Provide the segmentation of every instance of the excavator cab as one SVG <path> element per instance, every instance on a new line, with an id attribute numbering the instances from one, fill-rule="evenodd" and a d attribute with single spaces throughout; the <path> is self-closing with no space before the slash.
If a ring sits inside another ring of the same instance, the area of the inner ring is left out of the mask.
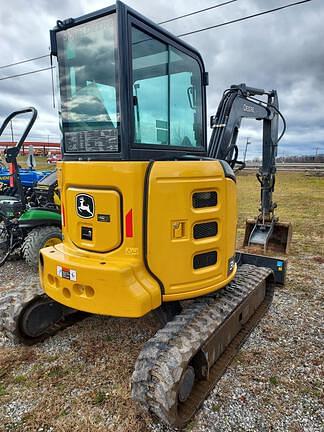
<path id="1" fill-rule="evenodd" d="M 57 56 L 59 72 L 61 103 L 61 118 L 63 130 L 64 160 L 137 160 L 164 159 L 191 154 L 197 156 L 206 156 L 206 130 L 205 87 L 207 79 L 202 60 L 198 52 L 191 47 L 152 23 L 118 1 L 114 6 L 80 18 L 57 22 L 57 26 L 51 33 L 52 54 Z"/>

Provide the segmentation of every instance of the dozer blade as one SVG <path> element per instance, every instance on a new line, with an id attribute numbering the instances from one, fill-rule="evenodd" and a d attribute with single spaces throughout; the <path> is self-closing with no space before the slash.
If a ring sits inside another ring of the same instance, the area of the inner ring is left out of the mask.
<path id="1" fill-rule="evenodd" d="M 276 222 L 274 221 L 263 224 L 254 219 L 247 219 L 246 222 L 245 234 L 244 238 L 243 247 L 247 247 L 253 251 L 253 252 L 262 249 L 263 253 L 269 250 L 277 253 L 283 253 L 288 254 L 290 246 L 292 234 L 292 227 L 291 223 Z"/>
<path id="2" fill-rule="evenodd" d="M 145 344 L 137 360 L 132 378 L 132 397 L 139 402 L 142 407 L 170 426 L 182 428 L 192 417 L 233 359 L 241 346 L 266 312 L 272 300 L 274 287 L 272 270 L 245 264 L 240 267 L 234 280 L 215 295 L 196 299 L 185 306 L 180 313 Z"/>

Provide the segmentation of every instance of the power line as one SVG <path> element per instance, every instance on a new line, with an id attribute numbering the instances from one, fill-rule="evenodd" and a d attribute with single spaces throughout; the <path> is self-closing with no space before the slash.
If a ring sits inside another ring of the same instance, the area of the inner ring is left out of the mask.
<path id="1" fill-rule="evenodd" d="M 205 11 L 214 9 L 219 7 L 224 6 L 231 3 L 237 2 L 239 0 L 231 0 L 219 4 L 202 9 L 189 13 L 176 17 L 157 23 L 160 24 L 164 24 L 180 19 L 191 16 L 196 14 L 201 13 Z"/>
<path id="2" fill-rule="evenodd" d="M 0 78 L 0 81 L 5 80 L 12 78 L 28 75 L 36 73 L 47 70 L 54 69 L 55 67 L 56 66 L 51 66 L 49 67 L 40 69 L 23 73 L 14 75 L 12 75 Z"/>
<path id="3" fill-rule="evenodd" d="M 298 5 L 312 1 L 313 0 L 302 0 L 300 1 L 272 9 L 268 10 L 258 13 L 244 17 L 229 21 L 219 24 L 207 27 L 193 31 L 177 35 L 179 37 L 181 37 L 197 33 L 211 29 L 216 28 L 242 21 L 253 18 L 259 16 L 271 13 L 294 6 Z"/>
<path id="4" fill-rule="evenodd" d="M 32 58 L 27 59 L 13 63 L 12 63 L 5 65 L 0 66 L 0 70 L 1 69 L 17 65 L 29 62 L 40 59 L 44 58 L 49 57 L 49 54 L 45 54 L 47 55 L 44 55 Z"/>
<path id="5" fill-rule="evenodd" d="M 220 27 L 239 22 L 260 16 L 271 13 L 291 7 L 312 1 L 313 0 L 302 0 L 297 2 L 291 3 L 283 6 L 268 10 L 244 17 L 228 21 L 215 25 L 207 27 L 193 31 L 184 33 L 177 35 L 178 37 L 182 37 Z M 172 21 L 190 16 L 212 9 L 232 3 L 239 0 L 231 0 L 206 8 L 202 9 L 180 16 L 158 23 L 160 24 L 164 24 Z M 55 69 L 55 66 L 51 66 L 49 67 L 40 69 L 24 73 L 13 75 L 7 76 L 0 79 L 0 81 L 8 79 L 32 74 L 47 70 L 51 70 Z M 41 56 L 6 65 L 0 67 L 0 69 L 11 66 L 24 63 L 38 59 L 49 57 L 49 53 L 45 55 Z"/>
<path id="6" fill-rule="evenodd" d="M 239 0 L 231 0 L 212 6 L 202 9 L 186 14 L 166 20 L 158 23 L 159 25 L 167 23 L 180 19 L 200 13 L 209 10 L 223 6 L 224 6 L 231 3 L 237 2 Z M 29 62 L 48 57 L 51 55 L 49 54 L 45 54 L 47 55 L 43 55 L 36 57 L 27 59 L 13 63 L 8 64 L 0 66 L 0 69 L 6 68 L 17 65 Z"/>

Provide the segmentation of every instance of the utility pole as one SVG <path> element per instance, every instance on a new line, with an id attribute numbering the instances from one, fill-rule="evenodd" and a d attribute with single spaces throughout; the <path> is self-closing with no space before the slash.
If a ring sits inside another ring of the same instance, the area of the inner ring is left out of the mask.
<path id="1" fill-rule="evenodd" d="M 248 144 L 249 145 L 252 143 L 249 141 L 249 137 L 247 137 L 246 142 L 243 161 L 245 163 L 247 151 Z"/>

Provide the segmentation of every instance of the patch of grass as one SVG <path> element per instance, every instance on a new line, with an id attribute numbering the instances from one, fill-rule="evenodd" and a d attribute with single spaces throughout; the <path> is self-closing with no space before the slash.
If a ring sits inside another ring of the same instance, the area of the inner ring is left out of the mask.
<path id="1" fill-rule="evenodd" d="M 319 388 L 315 386 L 317 385 L 313 386 L 302 387 L 300 391 L 302 394 L 309 395 L 316 398 L 321 398 L 321 392 L 320 388 Z"/>
<path id="2" fill-rule="evenodd" d="M 271 376 L 269 379 L 270 384 L 274 386 L 277 386 L 279 383 L 278 377 L 274 376 Z"/>
<path id="3" fill-rule="evenodd" d="M 35 158 L 36 162 L 36 170 L 51 170 L 55 169 L 56 165 L 54 164 L 48 164 L 47 161 L 47 157 L 40 156 L 36 156 Z M 23 168 L 27 168 L 27 155 L 21 155 L 17 157 L 19 165 Z"/>
<path id="4" fill-rule="evenodd" d="M 65 408 L 59 413 L 59 417 L 63 417 L 67 416 L 70 412 L 70 409 L 69 408 Z"/>
<path id="5" fill-rule="evenodd" d="M 323 178 L 308 177 L 303 173 L 293 173 L 279 172 L 277 176 L 275 190 L 273 195 L 273 199 L 278 205 L 276 214 L 281 222 L 291 222 L 293 226 L 293 232 L 291 250 L 291 254 L 298 255 L 301 251 L 304 253 L 312 253 L 317 256 L 321 256 L 324 252 L 323 243 L 322 239 L 324 235 L 324 225 L 322 216 L 324 212 L 324 183 Z M 238 247 L 242 244 L 246 219 L 257 216 L 260 198 L 260 185 L 252 172 L 246 175 L 239 175 L 237 183 L 238 185 L 238 211 L 239 215 L 238 228 Z M 322 245 L 319 251 L 320 242 Z"/>
<path id="6" fill-rule="evenodd" d="M 0 397 L 5 395 L 7 394 L 6 389 L 1 383 L 0 385 Z"/>
<path id="7" fill-rule="evenodd" d="M 8 371 L 8 367 L 4 367 L 6 368 L 0 368 L 0 378 L 2 378 L 6 375 Z"/>
<path id="8" fill-rule="evenodd" d="M 53 367 L 47 372 L 48 377 L 53 378 L 61 378 L 68 374 L 67 370 L 66 370 L 61 366 L 58 365 Z"/>
<path id="9" fill-rule="evenodd" d="M 18 375 L 13 379 L 15 380 L 13 380 L 15 384 L 22 384 L 26 383 L 27 379 L 27 377 L 23 375 Z"/>
<path id="10" fill-rule="evenodd" d="M 106 395 L 103 391 L 99 391 L 95 393 L 93 400 L 93 404 L 96 405 L 101 405 L 106 399 Z"/>
<path id="11" fill-rule="evenodd" d="M 190 421 L 187 426 L 186 426 L 184 430 L 186 431 L 184 432 L 189 432 L 193 431 L 193 430 L 197 425 L 197 420 L 193 419 L 195 420 Z"/>
<path id="12" fill-rule="evenodd" d="M 214 404 L 211 409 L 212 409 L 213 413 L 214 411 L 215 413 L 220 411 L 221 405 L 219 404 Z"/>
<path id="13" fill-rule="evenodd" d="M 50 356 L 46 356 L 45 360 L 50 363 L 55 361 L 59 359 L 60 356 L 58 355 L 48 355 Z"/>

